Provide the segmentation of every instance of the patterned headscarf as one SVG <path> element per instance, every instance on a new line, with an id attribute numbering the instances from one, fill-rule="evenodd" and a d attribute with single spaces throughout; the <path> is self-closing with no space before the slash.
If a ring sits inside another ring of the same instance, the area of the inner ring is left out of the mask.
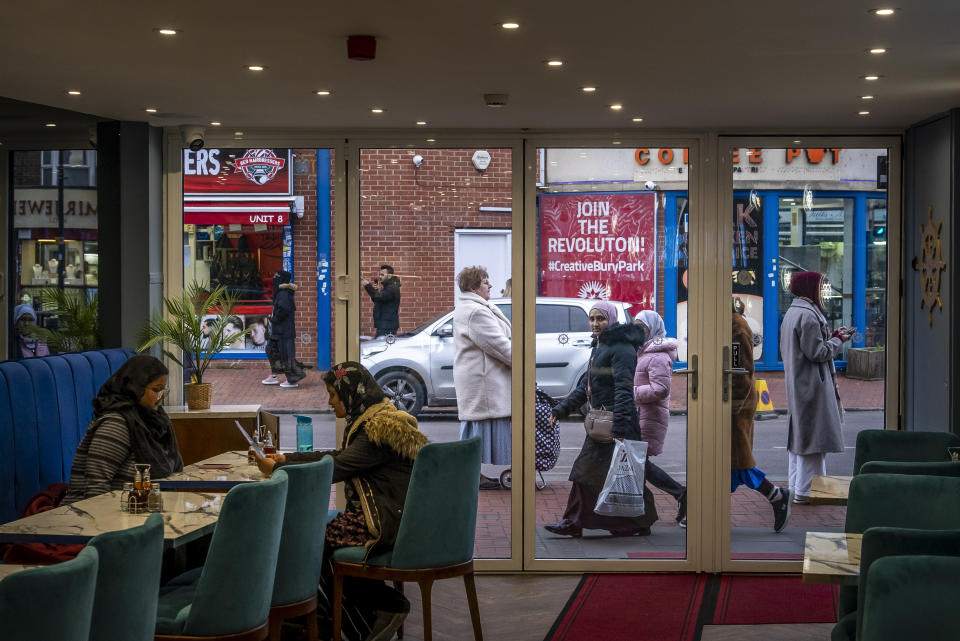
<path id="1" fill-rule="evenodd" d="M 618 322 L 617 309 L 613 303 L 603 300 L 597 300 L 590 309 L 591 314 L 595 310 L 599 310 L 608 321 L 609 325 L 613 325 Z"/>
<path id="2" fill-rule="evenodd" d="M 347 414 L 347 430 L 368 408 L 384 400 L 385 396 L 382 390 L 368 370 L 358 362 L 352 361 L 344 361 L 333 366 L 323 377 L 324 382 L 332 387 L 343 404 Z"/>
<path id="3" fill-rule="evenodd" d="M 648 340 L 653 339 L 666 337 L 666 331 L 664 322 L 658 313 L 652 310 L 642 310 L 636 315 L 635 319 L 639 319 L 649 330 Z"/>

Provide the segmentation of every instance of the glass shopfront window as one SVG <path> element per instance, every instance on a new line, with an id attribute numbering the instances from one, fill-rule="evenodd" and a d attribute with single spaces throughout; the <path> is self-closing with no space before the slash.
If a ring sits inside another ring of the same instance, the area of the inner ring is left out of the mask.
<path id="1" fill-rule="evenodd" d="M 56 329 L 56 315 L 54 310 L 44 308 L 41 299 L 41 289 L 51 287 L 64 289 L 90 300 L 96 295 L 99 281 L 99 253 L 98 244 L 96 151 L 88 150 L 13 151 L 11 165 L 12 175 L 10 272 L 14 275 L 12 286 L 15 304 L 29 304 L 37 314 L 39 326 Z"/>

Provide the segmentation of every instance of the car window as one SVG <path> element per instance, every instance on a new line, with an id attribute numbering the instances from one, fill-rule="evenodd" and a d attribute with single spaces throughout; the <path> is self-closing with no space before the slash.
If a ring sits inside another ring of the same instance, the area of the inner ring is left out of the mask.
<path id="1" fill-rule="evenodd" d="M 423 323 L 412 329 L 406 332 L 400 334 L 397 336 L 407 337 L 412 336 L 418 333 L 423 331 L 430 325 L 445 315 L 450 312 L 445 312 L 431 318 Z"/>
<path id="2" fill-rule="evenodd" d="M 497 307 L 501 310 L 507 319 L 512 322 L 512 304 L 506 303 L 496 303 Z"/>
<path id="3" fill-rule="evenodd" d="M 571 332 L 590 332 L 589 318 L 585 310 L 580 307 L 569 307 L 569 327 Z"/>
<path id="4" fill-rule="evenodd" d="M 569 312 L 567 306 L 555 305 L 544 305 L 538 304 L 536 307 L 536 333 L 561 333 L 569 331 Z"/>

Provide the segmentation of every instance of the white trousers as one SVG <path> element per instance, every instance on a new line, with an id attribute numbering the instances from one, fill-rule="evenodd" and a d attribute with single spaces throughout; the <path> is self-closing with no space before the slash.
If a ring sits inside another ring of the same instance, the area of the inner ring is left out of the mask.
<path id="1" fill-rule="evenodd" d="M 790 490 L 794 496 L 809 497 L 812 479 L 813 475 L 826 475 L 826 453 L 818 453 L 807 455 L 798 455 L 788 451 L 788 474 Z"/>

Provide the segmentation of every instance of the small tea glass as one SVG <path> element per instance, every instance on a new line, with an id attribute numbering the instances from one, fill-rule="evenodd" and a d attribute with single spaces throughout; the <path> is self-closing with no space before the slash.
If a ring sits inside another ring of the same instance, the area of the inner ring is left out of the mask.
<path id="1" fill-rule="evenodd" d="M 953 446 L 947 448 L 948 452 L 950 456 L 950 460 L 955 462 L 960 461 L 960 447 Z"/>
<path id="2" fill-rule="evenodd" d="M 120 496 L 120 506 L 121 512 L 129 512 L 130 510 L 129 503 L 131 494 L 133 490 L 133 482 L 123 483 L 123 487 Z"/>

